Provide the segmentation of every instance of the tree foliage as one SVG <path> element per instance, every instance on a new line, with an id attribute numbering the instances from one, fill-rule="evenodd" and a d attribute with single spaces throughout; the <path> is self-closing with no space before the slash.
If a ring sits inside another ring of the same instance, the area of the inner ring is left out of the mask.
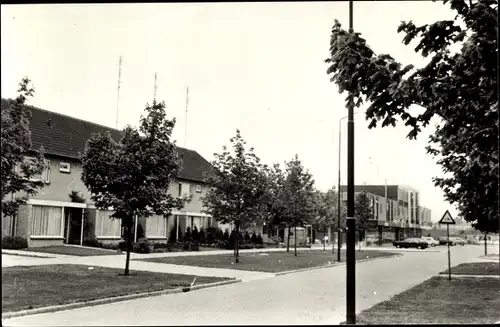
<path id="1" fill-rule="evenodd" d="M 326 192 L 316 191 L 316 196 L 317 214 L 315 222 L 316 227 L 322 230 L 326 229 L 336 224 L 337 216 L 338 215 L 337 208 L 337 193 L 334 187 Z"/>
<path id="2" fill-rule="evenodd" d="M 127 228 L 127 242 L 131 245 L 131 233 L 132 223 L 135 216 L 148 218 L 152 215 L 170 216 L 172 208 L 182 209 L 188 199 L 175 197 L 168 192 L 170 183 L 175 179 L 181 166 L 181 161 L 176 151 L 175 143 L 171 141 L 172 131 L 175 125 L 175 119 L 170 120 L 166 118 L 165 104 L 154 101 L 152 105 L 146 105 L 145 115 L 141 117 L 139 127 L 135 128 L 128 126 L 123 130 L 123 137 L 119 142 L 115 142 L 109 133 L 105 135 L 97 134 L 92 136 L 87 142 L 85 151 L 81 158 L 82 162 L 82 181 L 91 193 L 91 198 L 96 208 L 106 210 L 111 207 L 115 212 L 111 218 L 121 218 Z M 128 274 L 128 265 L 131 246 L 127 246 L 126 274 Z"/>
<path id="3" fill-rule="evenodd" d="M 1 209 L 4 216 L 13 216 L 17 213 L 19 206 L 26 203 L 28 197 L 37 193 L 44 185 L 44 181 L 33 179 L 38 175 L 42 174 L 45 167 L 44 161 L 43 148 L 37 150 L 32 147 L 29 118 L 31 117 L 31 112 L 26 104 L 28 98 L 32 97 L 35 91 L 30 84 L 30 80 L 26 77 L 20 81 L 18 92 L 19 94 L 15 100 L 6 102 L 2 101 L 1 110 L 1 186 L 0 184 L 2 204 Z M 25 156 L 29 154 L 35 160 L 26 160 Z M 13 199 L 11 195 L 17 196 Z"/>
<path id="4" fill-rule="evenodd" d="M 290 161 L 286 165 L 286 176 L 283 189 L 282 190 L 282 201 L 284 208 L 284 216 L 290 233 L 290 227 L 298 227 L 314 221 L 317 213 L 317 208 L 315 200 L 315 196 L 314 181 L 311 175 L 303 166 L 297 155 Z M 297 245 L 295 241 L 295 256 Z"/>
<path id="5" fill-rule="evenodd" d="M 241 229 L 245 229 L 254 221 L 264 216 L 265 207 L 266 185 L 267 181 L 260 160 L 254 153 L 253 148 L 247 149 L 245 147 L 246 143 L 243 139 L 238 129 L 236 135 L 230 139 L 232 152 L 224 145 L 223 152 L 219 154 L 215 153 L 215 159 L 212 163 L 215 171 L 208 177 L 206 181 L 210 188 L 206 196 L 202 198 L 205 212 L 213 217 L 218 221 L 222 223 L 233 223 L 235 227 L 237 236 Z M 236 236 L 235 261 L 238 262 L 239 249 L 238 248 L 239 240 Z"/>
<path id="6" fill-rule="evenodd" d="M 331 80 L 337 84 L 341 93 L 347 90 L 346 104 L 359 106 L 365 101 L 369 102 L 365 118 L 370 121 L 369 128 L 376 127 L 380 122 L 383 127 L 390 125 L 395 126 L 399 118 L 410 130 L 407 138 L 415 139 L 423 126 L 427 126 L 433 117 L 440 121 L 429 141 L 427 152 L 437 158 L 437 162 L 441 167 L 446 177 L 434 178 L 434 183 L 444 191 L 447 200 L 458 207 L 462 216 L 479 230 L 493 232 L 498 231 L 499 201 L 498 197 L 499 151 L 497 145 L 499 134 L 498 111 L 497 53 L 498 7 L 496 0 L 467 1 L 463 0 L 444 0 L 457 14 L 454 20 L 445 20 L 417 27 L 413 22 L 402 22 L 397 31 L 404 34 L 403 43 L 407 45 L 416 40 L 415 52 L 430 58 L 426 66 L 418 69 L 410 65 L 403 65 L 387 54 L 376 55 L 359 33 L 350 33 L 342 28 L 337 19 L 333 25 L 330 43 L 330 57 L 325 61 L 330 64 L 327 73 L 332 75 Z M 417 115 L 413 113 L 415 105 L 424 108 L 423 112 Z M 461 46 L 458 52 L 452 52 L 452 46 Z"/>
<path id="7" fill-rule="evenodd" d="M 367 220 L 373 219 L 373 211 L 370 205 L 370 201 L 366 193 L 367 192 L 361 192 L 356 196 L 355 206 L 356 230 L 360 232 L 363 236 L 366 230 Z"/>

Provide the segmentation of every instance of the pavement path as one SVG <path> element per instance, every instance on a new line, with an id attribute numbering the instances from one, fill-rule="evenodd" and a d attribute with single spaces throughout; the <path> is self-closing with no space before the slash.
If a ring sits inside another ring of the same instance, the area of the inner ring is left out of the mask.
<path id="1" fill-rule="evenodd" d="M 3 321 L 3 326 L 67 326 L 84 325 L 88 326 L 117 325 L 226 325 L 243 324 L 247 325 L 278 324 L 338 324 L 345 319 L 345 265 L 332 267 L 233 284 L 184 293 L 146 298 L 97 306 L 10 319 Z M 356 287 L 356 307 L 358 312 L 368 308 L 426 280 L 447 268 L 447 256 L 445 247 L 438 252 L 405 252 L 402 256 L 363 262 L 356 265 L 357 282 Z M 452 265 L 474 261 L 484 252 L 479 246 L 452 247 Z"/>

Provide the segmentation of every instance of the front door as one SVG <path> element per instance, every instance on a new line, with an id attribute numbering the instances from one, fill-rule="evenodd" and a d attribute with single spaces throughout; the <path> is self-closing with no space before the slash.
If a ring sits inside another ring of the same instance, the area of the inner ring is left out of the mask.
<path id="1" fill-rule="evenodd" d="M 70 244 L 80 245 L 82 217 L 82 213 L 84 209 L 80 208 L 67 208 L 69 224 L 69 229 L 68 234 L 67 243 Z"/>

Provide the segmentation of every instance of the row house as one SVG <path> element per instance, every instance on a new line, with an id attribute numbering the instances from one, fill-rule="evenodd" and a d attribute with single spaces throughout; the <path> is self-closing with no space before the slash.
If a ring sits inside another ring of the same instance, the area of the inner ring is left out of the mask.
<path id="1" fill-rule="evenodd" d="M 2 217 L 2 227 L 3 235 L 26 237 L 30 247 L 64 244 L 82 244 L 85 239 L 96 239 L 102 242 L 116 242 L 122 238 L 122 225 L 120 219 L 111 219 L 112 210 L 99 210 L 94 207 L 88 190 L 81 181 L 81 164 L 79 159 L 85 148 L 86 142 L 93 133 L 105 133 L 109 131 L 114 140 L 119 141 L 123 135 L 121 131 L 86 121 L 30 106 L 31 114 L 30 125 L 33 148 L 38 149 L 43 145 L 47 167 L 40 176 L 34 177 L 44 182 L 45 186 L 35 195 L 30 197 L 26 205 L 21 206 L 16 217 Z M 217 224 L 210 216 L 203 213 L 202 198 L 208 192 L 208 187 L 203 181 L 212 170 L 212 165 L 196 151 L 177 147 L 178 154 L 182 159 L 182 167 L 175 182 L 169 186 L 169 193 L 177 196 L 192 195 L 192 200 L 181 210 L 173 210 L 171 217 L 155 216 L 147 218 L 135 217 L 134 239 L 145 237 L 150 240 L 164 242 L 174 232 L 178 236 L 189 227 L 206 228 Z M 81 197 L 85 199 L 85 203 L 73 202 L 70 197 L 71 192 L 75 192 Z M 9 104 L 9 100 L 2 99 L 2 107 Z M 30 154 L 26 154 L 26 160 L 30 160 Z M 15 199 L 16 194 L 10 196 Z"/>

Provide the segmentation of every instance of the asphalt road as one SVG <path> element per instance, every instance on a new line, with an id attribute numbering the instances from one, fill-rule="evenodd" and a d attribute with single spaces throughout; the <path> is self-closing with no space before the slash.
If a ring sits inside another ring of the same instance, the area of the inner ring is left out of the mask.
<path id="1" fill-rule="evenodd" d="M 47 326 L 106 325 L 181 325 L 288 324 L 337 324 L 345 319 L 345 265 L 274 277 L 184 293 L 146 298 L 98 306 L 16 318 L 3 321 L 3 326 Z M 447 256 L 445 247 L 441 247 L 439 252 L 405 252 L 402 256 L 359 263 L 356 265 L 357 285 L 356 307 L 358 312 L 367 308 L 419 283 L 447 268 Z M 475 259 L 483 253 L 483 248 L 478 246 L 452 247 L 452 266 Z"/>

